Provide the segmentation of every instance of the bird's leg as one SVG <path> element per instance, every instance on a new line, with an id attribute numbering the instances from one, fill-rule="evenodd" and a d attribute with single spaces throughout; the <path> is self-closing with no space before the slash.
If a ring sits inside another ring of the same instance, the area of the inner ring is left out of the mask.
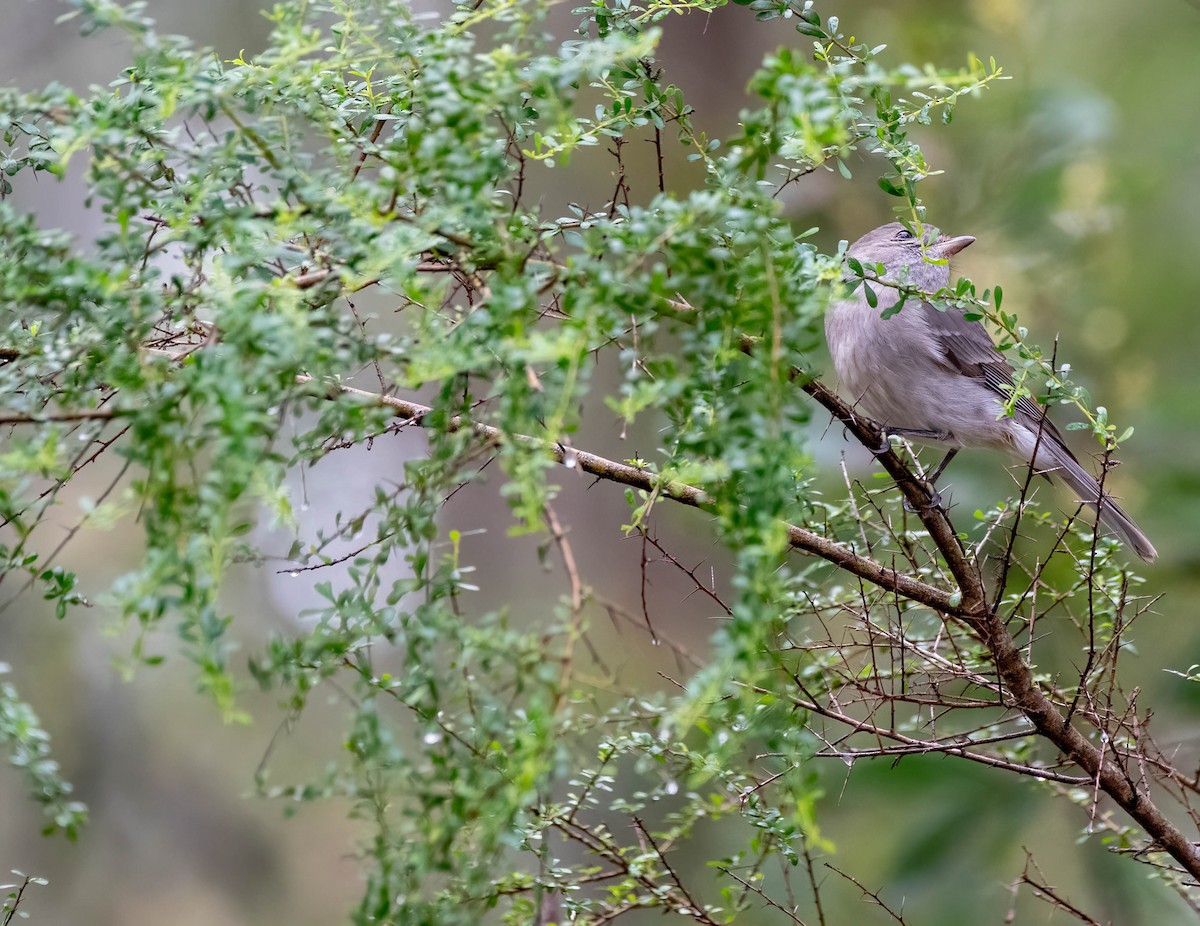
<path id="1" fill-rule="evenodd" d="M 951 433 L 943 430 L 905 428 L 895 427 L 882 427 L 884 440 L 880 446 L 872 449 L 876 453 L 885 453 L 890 447 L 890 438 L 894 436 L 937 442 L 945 441 L 951 438 Z"/>
<path id="2" fill-rule="evenodd" d="M 906 511 L 915 512 L 919 509 L 924 510 L 930 510 L 942 507 L 943 500 L 941 496 L 931 484 L 927 485 L 930 495 L 930 499 L 928 503 L 917 505 L 913 505 L 906 498 L 901 502 Z"/>
<path id="3" fill-rule="evenodd" d="M 946 454 L 941 461 L 926 478 L 930 486 L 933 487 L 948 465 L 958 452 L 958 448 L 951 448 Z"/>
<path id="4" fill-rule="evenodd" d="M 941 442 L 950 439 L 953 435 L 948 431 L 937 429 L 921 429 L 888 427 L 884 430 L 887 435 Z"/>
<path id="5" fill-rule="evenodd" d="M 925 477 L 930 494 L 930 501 L 927 508 L 940 508 L 942 504 L 942 498 L 936 488 L 936 482 L 950 462 L 958 452 L 959 448 L 951 448 L 932 472 Z M 906 501 L 904 506 L 909 507 Z"/>
<path id="6" fill-rule="evenodd" d="M 922 507 L 930 509 L 942 507 L 943 500 L 940 494 L 936 489 L 936 482 L 948 465 L 958 452 L 959 448 L 951 447 L 932 472 L 925 476 L 925 480 L 930 496 L 930 500 L 928 504 Z M 906 509 L 913 510 L 906 500 L 904 504 Z M 947 434 L 942 440 L 947 438 L 951 435 Z"/>
<path id="7" fill-rule="evenodd" d="M 954 436 L 948 431 L 942 430 L 890 427 L 882 427 L 884 442 L 872 451 L 880 455 L 890 449 L 890 438 L 896 436 L 934 442 L 943 442 L 949 440 Z M 929 509 L 942 507 L 942 499 L 935 487 L 937 480 L 949 463 L 958 452 L 958 448 L 952 447 L 926 480 L 930 496 L 929 504 L 921 507 Z M 905 499 L 903 505 L 908 510 L 914 510 Z"/>

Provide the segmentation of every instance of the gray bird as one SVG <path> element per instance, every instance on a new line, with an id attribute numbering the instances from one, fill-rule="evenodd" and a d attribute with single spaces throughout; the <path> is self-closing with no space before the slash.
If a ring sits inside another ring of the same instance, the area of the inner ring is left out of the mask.
<path id="1" fill-rule="evenodd" d="M 849 298 L 833 303 L 826 316 L 826 337 L 838 376 L 854 407 L 881 425 L 886 432 L 948 447 L 948 453 L 933 475 L 934 481 L 959 448 L 995 448 L 1023 461 L 1033 460 L 1037 471 L 1063 481 L 1084 502 L 1098 510 L 1101 523 L 1118 534 L 1143 560 L 1153 561 L 1158 554 L 1149 540 L 1073 455 L 1039 403 L 1027 397 L 1018 397 L 1011 415 L 1006 412 L 1014 382 L 1014 369 L 997 349 L 982 323 L 966 319 L 960 309 L 950 307 L 943 311 L 910 297 L 900 311 L 886 318 L 881 317 L 900 300 L 897 288 L 874 284 L 878 304 L 871 306 L 861 285 Z M 850 247 L 847 255 L 860 261 L 869 277 L 874 264 L 882 264 L 886 271 L 882 279 L 928 293 L 949 286 L 949 264 L 928 262 L 953 256 L 974 242 L 974 236 L 945 236 L 927 224 L 921 239 L 899 223 L 889 223 L 866 234 Z"/>

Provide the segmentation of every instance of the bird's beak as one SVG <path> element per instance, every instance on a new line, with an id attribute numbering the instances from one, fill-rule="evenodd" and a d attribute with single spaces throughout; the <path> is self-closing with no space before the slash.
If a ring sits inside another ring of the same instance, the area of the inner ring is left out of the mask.
<path id="1" fill-rule="evenodd" d="M 956 254 L 976 241 L 973 236 L 953 236 L 942 235 L 936 241 L 931 249 L 936 251 L 939 257 L 948 258 Z"/>

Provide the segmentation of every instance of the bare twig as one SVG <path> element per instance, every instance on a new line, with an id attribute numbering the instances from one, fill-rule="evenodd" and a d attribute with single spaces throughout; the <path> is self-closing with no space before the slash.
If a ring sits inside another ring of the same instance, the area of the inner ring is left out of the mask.
<path id="1" fill-rule="evenodd" d="M 1068 913 L 1080 922 L 1092 926 L 1105 926 L 1098 921 L 1088 915 L 1065 899 L 1056 889 L 1041 881 L 1035 879 L 1030 873 L 1030 868 L 1038 869 L 1027 850 L 1026 855 L 1026 865 L 1020 877 L 1013 885 L 1014 893 L 1022 884 L 1030 887 L 1034 896 L 1047 901 L 1052 906 Z"/>
<path id="2" fill-rule="evenodd" d="M 890 908 L 881 898 L 878 892 L 871 891 L 855 878 L 826 861 L 825 866 L 843 878 L 856 886 L 864 896 L 869 898 L 891 916 L 895 922 L 901 924 L 905 923 L 903 916 Z"/>

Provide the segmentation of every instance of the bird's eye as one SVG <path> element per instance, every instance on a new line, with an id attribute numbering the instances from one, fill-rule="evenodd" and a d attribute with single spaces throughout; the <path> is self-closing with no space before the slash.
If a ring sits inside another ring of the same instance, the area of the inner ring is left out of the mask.
<path id="1" fill-rule="evenodd" d="M 906 229 L 902 229 L 894 235 L 895 240 L 912 240 L 915 236 L 911 232 Z"/>

